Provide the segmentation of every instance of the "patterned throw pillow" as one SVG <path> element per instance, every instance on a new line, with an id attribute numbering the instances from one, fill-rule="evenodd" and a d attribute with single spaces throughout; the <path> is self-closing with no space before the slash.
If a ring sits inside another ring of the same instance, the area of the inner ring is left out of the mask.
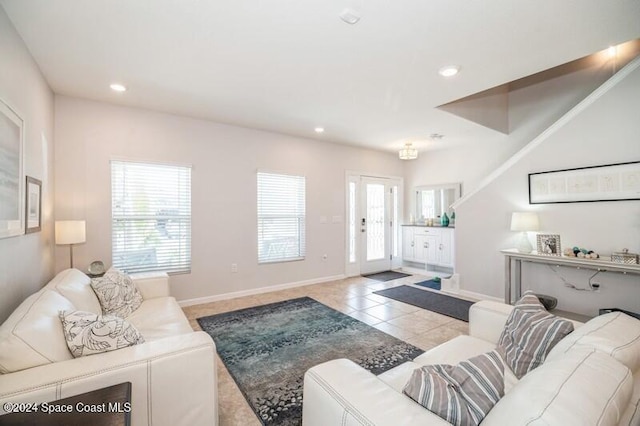
<path id="1" fill-rule="evenodd" d="M 59 316 L 63 326 L 66 342 L 72 354 L 75 358 L 88 355 L 111 351 L 138 344 L 144 343 L 144 339 L 138 330 L 131 324 L 125 320 L 115 315 L 99 315 L 90 312 L 78 311 L 73 312 L 61 311 Z"/>
<path id="2" fill-rule="evenodd" d="M 404 393 L 430 411 L 456 426 L 475 426 L 479 424 L 504 394 L 504 376 L 505 362 L 497 349 L 462 362 L 456 366 L 448 365 L 428 365 L 415 370 L 403 390 Z"/>
<path id="3" fill-rule="evenodd" d="M 507 321 L 498 342 L 498 346 L 505 355 L 505 359 L 518 379 L 522 378 L 525 374 L 542 364 L 548 354 L 554 346 L 574 329 L 572 322 L 557 317 L 547 312 L 536 296 L 529 290 L 516 304 Z"/>
<path id="4" fill-rule="evenodd" d="M 125 318 L 137 309 L 142 303 L 143 299 L 141 294 L 131 279 L 128 275 L 114 268 L 111 268 L 101 277 L 91 279 L 91 285 L 99 300 L 103 314 L 114 314 L 119 316 Z"/>

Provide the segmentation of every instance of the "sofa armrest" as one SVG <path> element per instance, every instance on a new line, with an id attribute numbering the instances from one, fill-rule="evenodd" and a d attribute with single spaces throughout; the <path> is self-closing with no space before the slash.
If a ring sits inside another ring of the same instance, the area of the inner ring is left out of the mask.
<path id="1" fill-rule="evenodd" d="M 478 302 L 471 306 L 469 313 L 469 335 L 490 342 L 496 345 L 504 327 L 507 319 L 514 306 L 487 300 Z"/>
<path id="2" fill-rule="evenodd" d="M 5 402 L 19 403 L 26 402 L 50 402 L 124 382 L 132 382 L 131 401 L 131 416 L 133 425 L 217 425 L 217 385 L 214 343 L 209 335 L 202 331 L 165 338 L 113 351 L 40 366 L 0 376 L 0 414 L 5 414 L 3 407 Z"/>
<path id="3" fill-rule="evenodd" d="M 368 371 L 347 359 L 338 359 L 315 366 L 307 371 L 304 378 L 303 426 L 313 426 L 392 425 L 396 426 L 423 425 L 450 426 L 450 424 L 404 395 L 396 391 Z"/>
<path id="4" fill-rule="evenodd" d="M 154 272 L 150 273 L 144 273 L 132 274 L 131 277 L 145 300 L 160 297 L 166 297 L 170 296 L 169 276 L 163 272 Z"/>

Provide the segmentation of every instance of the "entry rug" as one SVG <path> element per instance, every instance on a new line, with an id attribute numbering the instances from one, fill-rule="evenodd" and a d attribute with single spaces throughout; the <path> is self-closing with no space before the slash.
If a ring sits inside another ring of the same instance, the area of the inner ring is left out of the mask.
<path id="1" fill-rule="evenodd" d="M 436 279 L 432 279 L 419 282 L 413 284 L 416 285 L 421 286 L 429 288 L 436 290 L 441 290 L 441 279 L 439 278 L 434 278 Z"/>
<path id="2" fill-rule="evenodd" d="M 379 281 L 383 281 L 383 282 L 410 276 L 410 274 L 403 273 L 394 271 L 383 271 L 385 272 L 374 273 L 376 274 L 363 275 L 363 277 Z"/>
<path id="3" fill-rule="evenodd" d="M 469 301 L 413 287 L 404 285 L 374 292 L 374 294 L 380 295 L 438 313 L 468 322 L 469 320 L 469 309 L 474 302 Z"/>
<path id="4" fill-rule="evenodd" d="M 305 372 L 313 366 L 333 359 L 348 358 L 375 374 L 380 374 L 421 354 L 422 350 L 328 307 L 308 297 L 285 301 L 197 319 L 199 324 L 215 341 L 218 353 L 243 394 L 263 425 L 301 425 L 302 420 L 303 378 Z"/>

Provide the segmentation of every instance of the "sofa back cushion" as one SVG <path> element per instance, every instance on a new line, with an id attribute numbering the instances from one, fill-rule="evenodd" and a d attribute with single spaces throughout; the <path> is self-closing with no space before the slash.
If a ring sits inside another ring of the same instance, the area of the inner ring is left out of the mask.
<path id="1" fill-rule="evenodd" d="M 630 399 L 633 385 L 632 375 L 629 369 L 608 355 L 592 350 L 576 350 L 554 360 L 547 360 L 543 365 L 524 376 L 513 389 L 496 404 L 485 419 L 482 425 L 558 425 L 569 426 L 598 425 L 602 426 L 617 425 Z"/>
<path id="2" fill-rule="evenodd" d="M 67 360 L 73 358 L 66 345 L 62 326 L 57 313 L 62 310 L 76 310 L 73 304 L 61 295 L 48 289 L 44 289 L 26 299 L 10 316 L 0 327 L 0 373 L 8 373 L 54 362 Z"/>
<path id="3" fill-rule="evenodd" d="M 45 288 L 59 293 L 67 299 L 79 310 L 90 312 L 98 314 L 102 313 L 99 301 L 95 293 L 91 287 L 91 280 L 87 275 L 76 269 L 68 269 L 61 272 L 52 279 L 45 287 Z"/>
<path id="4" fill-rule="evenodd" d="M 591 349 L 608 354 L 627 366 L 632 371 L 640 371 L 640 320 L 634 318 L 621 312 L 612 312 L 592 319 L 576 330 L 560 342 L 556 346 L 549 354 L 548 359 L 555 359 L 573 350 Z"/>

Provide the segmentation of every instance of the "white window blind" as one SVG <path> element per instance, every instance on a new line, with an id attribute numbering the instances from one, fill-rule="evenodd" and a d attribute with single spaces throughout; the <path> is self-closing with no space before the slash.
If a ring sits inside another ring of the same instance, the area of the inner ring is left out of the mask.
<path id="1" fill-rule="evenodd" d="M 191 167 L 116 161 L 111 161 L 112 183 L 112 266 L 130 273 L 135 272 L 162 271 L 170 273 L 189 272 L 191 268 Z"/>
<path id="2" fill-rule="evenodd" d="M 305 177 L 258 172 L 257 176 L 258 242 L 258 263 L 264 263 L 298 260 L 304 259 L 305 255 Z"/>

